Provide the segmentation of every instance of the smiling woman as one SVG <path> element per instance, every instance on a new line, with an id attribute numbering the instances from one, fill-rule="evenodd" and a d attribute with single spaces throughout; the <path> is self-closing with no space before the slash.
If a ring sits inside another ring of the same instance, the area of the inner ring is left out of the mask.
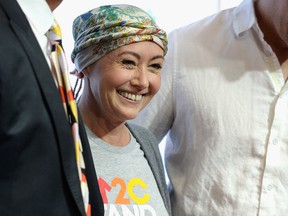
<path id="1" fill-rule="evenodd" d="M 156 20 L 159 25 L 169 33 L 173 29 L 185 25 L 221 10 L 227 8 L 238 5 L 243 0 L 213 0 L 191 1 L 185 0 L 169 1 L 165 1 L 165 5 L 162 1 L 148 0 L 111 0 L 108 2 L 112 4 L 125 3 L 129 3 L 144 9 Z M 89 0 L 82 0 L 80 4 L 78 0 L 64 0 L 60 6 L 56 9 L 55 13 L 62 28 L 63 33 L 64 47 L 67 53 L 71 53 L 73 48 L 74 41 L 72 35 L 72 24 L 74 17 L 90 9 L 107 3 L 107 0 L 99 0 L 95 1 Z M 162 155 L 164 154 L 165 142 L 165 138 L 159 145 Z M 70 70 L 71 72 L 74 68 L 74 65 L 68 55 L 67 58 Z M 69 76 L 73 87 L 78 79 L 74 76 Z M 166 175 L 166 181 L 169 182 L 168 178 Z"/>
<path id="2" fill-rule="evenodd" d="M 167 34 L 155 22 L 148 13 L 136 6 L 124 4 L 115 4 L 113 5 L 104 5 L 93 9 L 79 15 L 73 22 L 73 30 L 74 46 L 71 57 L 76 69 L 75 73 L 80 79 L 84 79 L 84 88 L 78 102 L 80 112 L 84 121 L 96 168 L 102 197 L 105 205 L 105 215 L 128 215 L 132 214 L 146 215 L 149 211 L 149 215 L 161 215 L 166 216 L 171 215 L 170 204 L 164 169 L 157 143 L 153 135 L 147 130 L 142 127 L 126 122 L 135 118 L 138 114 L 151 100 L 160 88 L 161 72 L 167 50 Z M 121 194 L 117 188 L 118 183 L 121 187 Z"/>

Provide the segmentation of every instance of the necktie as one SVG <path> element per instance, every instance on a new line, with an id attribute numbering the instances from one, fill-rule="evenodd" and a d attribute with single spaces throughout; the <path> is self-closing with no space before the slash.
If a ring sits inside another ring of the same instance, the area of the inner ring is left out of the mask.
<path id="1" fill-rule="evenodd" d="M 63 104 L 67 119 L 71 127 L 75 148 L 77 165 L 83 199 L 86 213 L 86 216 L 91 216 L 91 210 L 89 202 L 89 193 L 88 186 L 85 175 L 85 165 L 82 153 L 82 147 L 81 140 L 79 135 L 78 120 L 77 106 L 74 97 L 69 79 L 68 65 L 67 63 L 65 54 L 62 45 L 62 35 L 60 27 L 55 19 L 54 23 L 47 33 L 47 36 L 52 46 L 51 55 L 51 60 L 55 70 L 56 80 Z"/>

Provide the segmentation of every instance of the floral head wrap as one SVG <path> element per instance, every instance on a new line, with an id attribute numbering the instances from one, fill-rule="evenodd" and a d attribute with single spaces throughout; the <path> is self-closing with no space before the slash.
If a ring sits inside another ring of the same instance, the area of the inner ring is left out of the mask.
<path id="1" fill-rule="evenodd" d="M 80 72 L 88 66 L 96 61 L 108 53 L 122 46 L 143 41 L 151 41 L 159 45 L 163 50 L 165 55 L 167 51 L 167 35 L 165 31 L 161 30 L 150 16 L 146 12 L 139 8 L 131 5 L 123 4 L 116 5 L 108 5 L 99 7 L 91 10 L 77 17 L 73 23 L 73 35 L 75 43 L 73 51 L 71 55 L 72 62 L 74 62 L 77 70 Z"/>

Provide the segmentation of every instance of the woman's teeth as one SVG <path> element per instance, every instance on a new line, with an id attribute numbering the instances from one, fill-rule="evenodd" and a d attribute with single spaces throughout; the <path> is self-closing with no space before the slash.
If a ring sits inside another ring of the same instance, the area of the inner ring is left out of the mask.
<path id="1" fill-rule="evenodd" d="M 140 101 L 141 100 L 143 96 L 141 95 L 132 94 L 127 92 L 123 92 L 119 91 L 119 94 L 128 99 L 135 101 Z"/>

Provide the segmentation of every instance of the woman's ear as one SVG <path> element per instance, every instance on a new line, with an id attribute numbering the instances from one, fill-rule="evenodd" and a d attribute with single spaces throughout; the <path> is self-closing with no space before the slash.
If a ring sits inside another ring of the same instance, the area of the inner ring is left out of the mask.
<path id="1" fill-rule="evenodd" d="M 78 69 L 74 69 L 74 70 L 70 72 L 70 74 L 75 75 L 77 78 L 81 79 L 85 76 L 84 75 L 81 71 L 80 73 L 76 70 Z M 84 70 L 85 70 L 85 69 L 84 68 Z"/>
<path id="2" fill-rule="evenodd" d="M 91 68 L 92 67 L 88 66 L 84 68 L 81 73 L 83 79 L 84 76 L 88 78 L 89 79 L 90 78 L 90 74 Z"/>

